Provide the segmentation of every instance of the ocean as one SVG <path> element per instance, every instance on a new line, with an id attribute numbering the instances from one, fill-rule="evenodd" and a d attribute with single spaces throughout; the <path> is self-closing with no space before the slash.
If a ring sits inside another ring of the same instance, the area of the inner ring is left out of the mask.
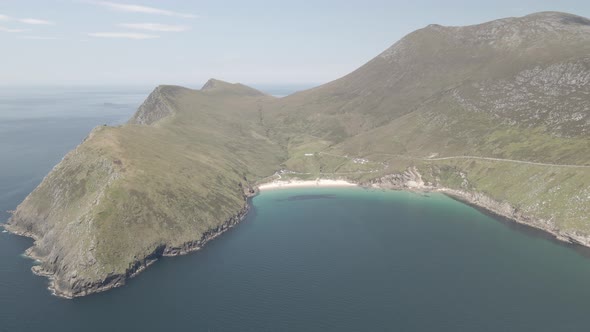
<path id="1" fill-rule="evenodd" d="M 590 304 L 590 261 L 587 250 L 559 243 L 540 233 L 492 216 L 442 195 L 347 188 L 299 188 L 264 192 L 251 200 L 252 210 L 242 223 L 208 244 L 201 250 L 185 256 L 162 259 L 123 287 L 72 301 L 55 297 L 47 290 L 47 279 L 33 275 L 30 270 L 33 262 L 21 255 L 32 244 L 32 240 L 0 232 L 0 331 L 364 331 L 585 331 L 590 323 L 588 308 Z M 104 124 L 115 125 L 126 122 L 152 88 L 97 88 L 67 88 L 5 89 L 0 94 L 0 221 L 5 222 L 9 215 L 4 211 L 14 209 L 64 155 L 81 141 L 93 127 Z"/>

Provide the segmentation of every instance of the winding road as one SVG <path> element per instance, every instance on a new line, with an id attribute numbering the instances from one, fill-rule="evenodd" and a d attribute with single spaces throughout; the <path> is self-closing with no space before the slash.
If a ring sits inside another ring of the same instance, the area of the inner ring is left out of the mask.
<path id="1" fill-rule="evenodd" d="M 433 157 L 429 158 L 406 156 L 408 155 L 400 155 L 380 153 L 372 154 L 370 155 L 373 156 L 379 155 L 411 160 L 432 161 L 439 161 L 463 159 L 464 160 L 479 160 L 501 162 L 505 162 L 537 166 L 549 167 L 553 167 L 585 169 L 590 169 L 590 165 L 582 165 L 560 164 L 544 163 L 519 160 L 487 157 L 471 156 L 465 156 Z M 282 174 L 289 175 L 287 174 L 300 175 L 310 175 L 314 174 L 323 175 L 343 175 L 366 174 L 376 173 L 381 170 L 370 170 L 368 171 L 344 172 L 325 173 L 327 172 L 313 173 L 306 173 L 291 171 L 287 171 Z M 352 157 L 333 154 L 326 152 L 319 152 L 318 155 L 324 155 L 346 159 L 357 159 Z M 281 173 L 275 173 L 275 174 L 264 179 L 266 179 L 278 176 L 278 181 L 282 178 Z"/>
<path id="2" fill-rule="evenodd" d="M 378 153 L 374 154 L 370 154 L 373 156 L 380 155 L 412 160 L 433 161 L 455 160 L 458 159 L 469 159 L 491 161 L 506 162 L 531 165 L 540 166 L 555 167 L 574 168 L 590 168 L 590 165 L 580 165 L 562 164 L 558 164 L 535 162 L 519 160 L 487 157 L 471 156 L 455 156 L 432 158 L 415 157 L 404 155 L 397 155 L 391 154 Z M 352 157 L 337 155 L 333 154 L 324 152 L 320 152 L 319 155 L 326 155 L 343 158 L 350 159 Z"/>
<path id="3" fill-rule="evenodd" d="M 442 161 L 447 160 L 466 159 L 470 159 L 490 161 L 507 162 L 514 163 L 531 165 L 540 166 L 557 167 L 572 168 L 590 168 L 590 165 L 582 165 L 560 164 L 544 163 L 518 160 L 498 158 L 485 157 L 471 156 L 454 156 L 434 158 L 425 158 L 405 156 L 398 155 L 380 154 L 374 154 L 377 155 L 385 155 L 398 157 L 417 160 L 430 161 Z"/>

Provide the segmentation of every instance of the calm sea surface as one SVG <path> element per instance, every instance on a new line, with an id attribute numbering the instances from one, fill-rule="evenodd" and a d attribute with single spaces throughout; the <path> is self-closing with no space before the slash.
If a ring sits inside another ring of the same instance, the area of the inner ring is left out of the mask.
<path id="1" fill-rule="evenodd" d="M 203 250 L 183 257 L 163 259 L 123 288 L 75 300 L 65 300 L 51 296 L 47 289 L 47 280 L 29 272 L 32 262 L 20 255 L 32 244 L 31 240 L 0 233 L 0 331 L 454 331 L 587 331 L 590 324 L 590 260 L 584 252 L 557 243 L 535 233 L 492 218 L 472 208 L 441 195 L 424 195 L 348 188 L 344 189 L 297 189 L 266 192 L 252 199 L 253 210 L 242 223 L 206 246 Z M 8 216 L 4 211 L 13 209 L 41 180 L 66 152 L 78 144 L 95 125 L 124 123 L 151 89 L 96 89 L 51 89 L 2 91 L 0 97 L 0 221 L 4 222 Z"/>

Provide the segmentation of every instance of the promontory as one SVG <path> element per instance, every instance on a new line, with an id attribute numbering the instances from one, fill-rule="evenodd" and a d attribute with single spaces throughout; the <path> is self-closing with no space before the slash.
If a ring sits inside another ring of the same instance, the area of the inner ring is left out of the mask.
<path id="1" fill-rule="evenodd" d="M 81 296 L 119 286 L 163 255 L 176 255 L 200 248 L 207 241 L 239 222 L 248 210 L 248 197 L 256 193 L 258 184 L 276 179 L 343 179 L 364 185 L 385 188 L 441 191 L 533 227 L 544 229 L 563 240 L 590 246 L 590 36 L 590 19 L 564 13 L 546 12 L 463 27 L 431 25 L 410 34 L 351 74 L 316 88 L 278 99 L 243 85 L 211 80 L 199 91 L 176 86 L 158 86 L 125 125 L 97 127 L 47 175 L 40 185 L 18 206 L 6 227 L 9 231 L 36 239 L 28 253 L 39 261 L 33 271 L 49 277 L 55 294 L 66 297 Z"/>

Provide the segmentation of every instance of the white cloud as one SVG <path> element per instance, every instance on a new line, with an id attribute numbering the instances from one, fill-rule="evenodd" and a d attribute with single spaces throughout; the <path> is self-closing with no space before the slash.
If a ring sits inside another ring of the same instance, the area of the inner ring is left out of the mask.
<path id="1" fill-rule="evenodd" d="M 189 30 L 190 28 L 186 26 L 172 25 L 161 24 L 153 23 L 124 23 L 118 25 L 121 27 L 131 29 L 150 31 L 161 32 L 180 32 Z"/>
<path id="2" fill-rule="evenodd" d="M 5 21 L 10 21 L 17 22 L 25 24 L 34 25 L 52 25 L 55 23 L 50 21 L 46 20 L 31 18 L 16 18 L 5 15 L 0 14 L 0 20 Z"/>
<path id="3" fill-rule="evenodd" d="M 57 40 L 60 38 L 55 37 L 41 36 L 22 36 L 21 39 L 39 40 Z"/>
<path id="4" fill-rule="evenodd" d="M 88 36 L 92 37 L 103 38 L 126 39 L 132 39 L 141 40 L 159 38 L 159 36 L 155 35 L 139 33 L 130 33 L 110 32 L 100 32 L 96 33 L 89 33 Z"/>
<path id="5" fill-rule="evenodd" d="M 130 4 L 126 4 L 104 1 L 93 1 L 93 3 L 103 6 L 116 11 L 138 13 L 159 15 L 180 17 L 185 18 L 196 18 L 197 16 L 193 14 L 176 12 L 174 11 L 145 6 L 139 5 Z"/>
<path id="6" fill-rule="evenodd" d="M 17 19 L 17 21 L 25 24 L 36 25 L 53 25 L 54 23 L 50 21 L 38 19 L 28 18 L 24 18 L 26 19 Z"/>
<path id="7" fill-rule="evenodd" d="M 0 27 L 0 32 L 14 33 L 18 33 L 28 31 L 27 29 L 19 29 L 9 28 L 1 26 Z"/>

